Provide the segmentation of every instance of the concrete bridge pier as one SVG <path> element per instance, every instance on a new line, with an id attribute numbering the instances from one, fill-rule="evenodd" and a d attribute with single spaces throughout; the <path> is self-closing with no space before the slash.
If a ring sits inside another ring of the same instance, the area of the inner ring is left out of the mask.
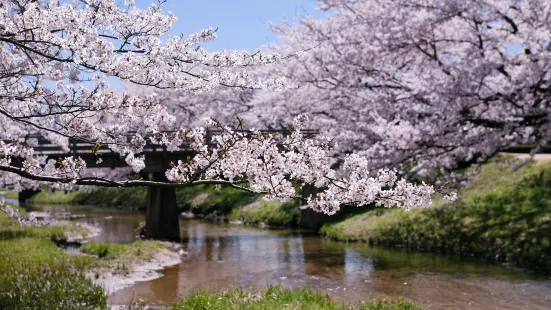
<path id="1" fill-rule="evenodd" d="M 145 223 L 145 236 L 149 238 L 176 241 L 180 242 L 180 237 L 179 216 L 176 201 L 176 193 L 175 188 L 152 187 L 148 187 L 147 194 L 146 225 Z M 163 172 L 153 172 L 153 181 L 167 181 Z"/>
<path id="2" fill-rule="evenodd" d="M 317 231 L 323 226 L 323 224 L 331 222 L 335 216 L 340 215 L 343 211 L 342 207 L 335 215 L 328 215 L 324 213 L 318 212 L 309 208 L 307 209 L 301 209 L 301 216 L 299 226 L 305 228 Z M 303 205 L 307 204 L 306 203 L 306 198 L 317 194 L 320 190 L 312 184 L 307 184 L 302 187 Z"/>

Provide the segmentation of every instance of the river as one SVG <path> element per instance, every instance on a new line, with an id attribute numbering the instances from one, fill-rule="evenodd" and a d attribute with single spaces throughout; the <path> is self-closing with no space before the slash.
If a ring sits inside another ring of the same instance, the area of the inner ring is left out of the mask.
<path id="1" fill-rule="evenodd" d="M 407 250 L 372 247 L 366 244 L 349 244 L 330 241 L 311 233 L 291 229 L 271 230 L 194 220 L 182 219 L 180 223 L 184 249 L 189 253 L 181 264 L 162 270 L 164 276 L 152 281 L 138 283 L 111 295 L 109 302 L 113 304 L 123 304 L 139 298 L 152 305 L 165 305 L 183 298 L 191 292 L 202 290 L 222 290 L 240 287 L 262 290 L 272 283 L 287 287 L 305 287 L 324 292 L 333 298 L 354 303 L 373 298 L 410 299 L 418 302 L 430 309 L 551 309 L 551 280 L 541 275 L 492 263 L 459 256 L 412 252 Z M 144 220 L 144 215 L 140 213 L 80 206 L 53 206 L 35 205 L 27 208 L 38 211 L 67 212 L 85 217 L 73 219 L 98 226 L 102 229 L 102 234 L 90 241 L 128 243 L 135 239 L 139 223 Z"/>

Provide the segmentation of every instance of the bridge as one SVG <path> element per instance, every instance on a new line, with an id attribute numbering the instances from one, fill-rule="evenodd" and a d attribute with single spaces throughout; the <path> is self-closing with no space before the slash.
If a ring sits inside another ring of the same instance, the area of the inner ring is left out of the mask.
<path id="1" fill-rule="evenodd" d="M 179 217 L 176 201 L 176 192 L 175 188 L 148 186 L 147 190 L 146 219 L 145 233 L 148 238 L 175 240 L 180 240 Z M 46 156 L 50 159 L 56 159 L 70 156 L 79 157 L 85 160 L 88 168 L 115 168 L 128 166 L 123 157 L 112 151 L 106 146 L 102 145 L 94 151 L 94 144 L 76 139 L 69 139 L 69 149 L 64 149 L 58 145 L 54 144 L 39 134 L 31 134 L 26 137 L 36 139 L 37 145 L 33 147 L 37 155 Z M 170 168 L 170 163 L 180 160 L 186 160 L 196 154 L 185 142 L 179 149 L 169 152 L 165 146 L 151 143 L 150 139 L 146 139 L 147 142 L 139 156 L 144 155 L 145 159 L 145 167 L 140 174 L 142 178 L 148 179 L 151 174 L 151 181 L 168 182 L 165 176 L 166 170 Z M 23 190 L 19 195 L 19 201 L 23 202 L 35 194 L 36 190 Z M 220 134 L 220 130 L 209 130 L 206 135 L 207 144 L 214 147 L 213 138 L 216 134 Z M 263 130 L 262 133 L 270 133 L 289 134 L 286 130 Z M 303 135 L 310 136 L 317 134 L 315 130 L 302 130 Z M 133 135 L 130 132 L 127 136 L 128 143 Z M 102 162 L 98 163 L 97 158 L 102 158 Z M 319 221 L 317 216 L 314 221 Z"/>

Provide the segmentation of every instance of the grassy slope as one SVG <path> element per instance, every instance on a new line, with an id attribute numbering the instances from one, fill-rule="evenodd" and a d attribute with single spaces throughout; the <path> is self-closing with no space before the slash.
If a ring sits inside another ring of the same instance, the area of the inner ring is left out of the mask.
<path id="1" fill-rule="evenodd" d="M 512 262 L 527 268 L 551 271 L 551 164 L 540 165 L 529 164 L 514 173 L 511 160 L 497 159 L 483 166 L 481 173 L 477 175 L 471 184 L 459 192 L 460 200 L 451 204 L 438 201 L 430 208 L 408 212 L 396 209 L 376 209 L 347 219 L 341 222 L 325 225 L 320 232 L 330 238 L 347 241 L 365 241 L 377 244 L 407 246 L 424 250 L 443 250 L 465 254 L 473 254 L 480 257 Z"/>
<path id="2" fill-rule="evenodd" d="M 198 309 L 221 310 L 232 309 L 255 310 L 262 310 L 266 309 L 275 310 L 292 310 L 296 309 L 321 310 L 419 310 L 424 309 L 419 306 L 408 302 L 402 301 L 394 302 L 381 300 L 369 302 L 358 306 L 353 306 L 331 301 L 324 295 L 306 290 L 287 290 L 272 286 L 264 293 L 253 294 L 249 292 L 240 290 L 236 290 L 224 293 L 197 293 L 193 294 L 185 300 L 170 307 L 169 310 L 187 310 Z"/>
<path id="3" fill-rule="evenodd" d="M 182 205 L 194 213 L 205 214 L 215 214 L 224 217 L 231 213 L 232 209 L 247 205 L 259 198 L 258 195 L 253 194 L 228 187 L 223 187 L 219 190 L 215 190 L 214 186 L 196 186 L 177 191 L 177 201 L 179 201 L 179 206 Z"/>
<path id="4" fill-rule="evenodd" d="M 66 194 L 62 191 L 54 191 L 51 195 L 47 191 L 43 191 L 27 200 L 31 203 L 56 204 L 83 204 L 137 210 L 145 210 L 147 199 L 147 188 L 143 187 L 136 187 L 134 188 L 97 188 L 90 192 L 70 192 Z M 179 209 L 184 210 L 195 208 L 197 213 L 210 213 L 216 211 L 226 214 L 236 205 L 245 205 L 255 198 L 252 194 L 230 188 L 223 188 L 219 191 L 215 191 L 213 186 L 200 185 L 176 190 L 177 202 Z M 209 198 L 198 202 L 192 200 L 201 193 L 208 193 Z"/>
<path id="5" fill-rule="evenodd" d="M 251 204 L 238 208 L 233 209 L 231 213 L 228 217 L 229 220 L 240 220 L 247 224 L 256 225 L 265 224 L 271 226 L 298 226 L 300 221 L 300 210 L 298 204 L 294 201 L 290 201 L 282 203 L 278 201 L 266 201 L 260 200 Z"/>
<path id="6" fill-rule="evenodd" d="M 33 203 L 37 202 L 49 204 L 68 204 L 78 200 L 81 193 L 77 192 L 70 192 L 66 194 L 61 190 L 56 190 L 50 195 L 47 191 L 43 191 L 33 196 L 26 201 Z"/>
<path id="7" fill-rule="evenodd" d="M 144 210 L 146 205 L 146 188 L 136 187 L 138 188 L 122 188 L 118 189 L 104 188 L 99 188 L 91 192 L 70 192 L 65 195 L 65 191 L 57 190 L 50 194 L 45 190 L 33 196 L 27 201 L 28 203 L 51 204 L 83 204 L 122 208 L 132 210 Z"/>
<path id="8" fill-rule="evenodd" d="M 107 297 L 101 287 L 93 285 L 89 280 L 85 279 L 83 271 L 88 268 L 95 262 L 94 258 L 70 255 L 56 245 L 56 243 L 65 240 L 65 229 L 71 229 L 70 225 L 55 227 L 20 227 L 18 223 L 0 211 L 0 309 L 105 309 Z"/>

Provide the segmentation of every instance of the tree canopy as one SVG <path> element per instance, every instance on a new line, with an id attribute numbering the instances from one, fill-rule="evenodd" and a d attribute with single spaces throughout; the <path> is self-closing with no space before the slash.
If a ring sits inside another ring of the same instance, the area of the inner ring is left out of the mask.
<path id="1" fill-rule="evenodd" d="M 208 147 L 204 127 L 191 130 L 180 127 L 171 111 L 158 94 L 169 90 L 190 93 L 213 91 L 217 89 L 280 90 L 286 88 L 285 78 L 277 74 L 251 74 L 251 68 L 280 63 L 303 52 L 289 52 L 272 54 L 240 52 L 208 52 L 200 45 L 216 38 L 216 31 L 209 29 L 186 37 L 169 33 L 177 17 L 162 11 L 161 1 L 144 10 L 135 7 L 133 1 L 95 0 L 56 1 L 38 0 L 0 0 L 0 124 L 3 129 L 0 144 L 0 168 L 4 183 L 27 187 L 50 183 L 66 188 L 81 185 L 121 187 L 128 186 L 150 186 L 181 187 L 207 183 L 230 186 L 267 195 L 267 199 L 298 198 L 297 188 L 311 183 L 323 192 L 308 199 L 308 207 L 331 214 L 343 204 L 375 204 L 408 208 L 429 205 L 434 187 L 424 184 L 416 185 L 399 180 L 395 170 L 384 169 L 374 173 L 368 170 L 368 158 L 350 154 L 344 160 L 344 168 L 337 174 L 331 167 L 330 151 L 335 145 L 330 139 L 305 137 L 300 130 L 308 122 L 306 117 L 297 115 L 288 129 L 289 135 L 264 134 L 256 130 L 244 131 L 241 118 L 233 128 L 211 117 L 206 120 L 205 126 L 218 129 L 220 134 L 215 137 L 216 146 Z M 115 180 L 88 171 L 86 160 L 73 156 L 52 160 L 36 155 L 33 148 L 37 144 L 28 135 L 37 132 L 65 148 L 70 138 L 96 145 L 106 145 L 121 156 L 136 173 L 145 167 L 142 151 L 148 140 L 174 150 L 186 142 L 197 154 L 189 160 L 182 159 L 167 169 L 168 182 L 139 180 Z M 157 90 L 149 94 L 118 93 L 107 84 L 113 78 Z"/>

